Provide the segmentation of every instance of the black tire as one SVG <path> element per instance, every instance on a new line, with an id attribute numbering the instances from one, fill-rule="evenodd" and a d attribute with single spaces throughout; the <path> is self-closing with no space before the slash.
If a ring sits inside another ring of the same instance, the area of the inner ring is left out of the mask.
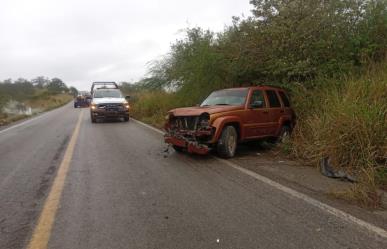
<path id="1" fill-rule="evenodd" d="M 238 136 L 236 129 L 232 126 L 226 126 L 223 130 L 220 139 L 218 140 L 217 147 L 217 151 L 220 157 L 225 158 L 230 158 L 234 156 L 236 151 L 237 146 Z"/>
<path id="2" fill-rule="evenodd" d="M 129 120 L 129 116 L 125 116 L 127 117 L 124 117 L 124 122 L 128 122 Z"/>
<path id="3" fill-rule="evenodd" d="M 97 119 L 92 116 L 94 115 L 90 115 L 91 121 L 92 123 L 96 123 L 97 120 L 95 120 Z"/>
<path id="4" fill-rule="evenodd" d="M 281 127 L 281 130 L 279 135 L 277 139 L 277 143 L 281 143 L 285 142 L 289 139 L 291 132 L 291 130 L 289 126 L 285 125 Z"/>
<path id="5" fill-rule="evenodd" d="M 172 146 L 173 148 L 176 152 L 181 153 L 184 151 L 184 148 L 179 146 L 173 145 Z"/>
<path id="6" fill-rule="evenodd" d="M 274 145 L 280 143 L 282 143 L 290 137 L 291 131 L 290 127 L 286 125 L 284 125 L 283 127 L 282 125 L 279 135 L 276 137 L 270 137 L 266 139 L 266 143 L 267 142 Z"/>

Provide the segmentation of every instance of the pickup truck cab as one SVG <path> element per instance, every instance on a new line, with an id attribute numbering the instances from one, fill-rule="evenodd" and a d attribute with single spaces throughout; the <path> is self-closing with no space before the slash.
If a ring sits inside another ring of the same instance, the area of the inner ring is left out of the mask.
<path id="1" fill-rule="evenodd" d="M 165 142 L 172 145 L 176 151 L 181 151 L 186 150 L 191 153 L 203 154 L 207 154 L 210 149 L 216 149 L 219 155 L 225 158 L 229 158 L 234 156 L 238 143 L 249 140 L 268 139 L 282 140 L 282 138 L 289 135 L 295 124 L 295 115 L 286 92 L 280 88 L 268 86 L 256 86 L 252 87 L 248 87 L 225 89 L 212 92 L 203 102 L 200 106 L 173 109 L 168 112 L 165 128 L 166 132 L 165 137 Z"/>

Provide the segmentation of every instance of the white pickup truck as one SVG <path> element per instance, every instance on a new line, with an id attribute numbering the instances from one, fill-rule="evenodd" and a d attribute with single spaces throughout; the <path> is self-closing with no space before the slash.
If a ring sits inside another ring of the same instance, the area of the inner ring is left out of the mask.
<path id="1" fill-rule="evenodd" d="M 90 108 L 90 114 L 92 123 L 96 123 L 98 119 L 117 118 L 122 118 L 125 122 L 129 121 L 129 112 L 130 106 L 128 102 L 129 96 L 124 96 L 120 90 L 115 82 L 94 82 L 91 89 L 92 97 Z"/>

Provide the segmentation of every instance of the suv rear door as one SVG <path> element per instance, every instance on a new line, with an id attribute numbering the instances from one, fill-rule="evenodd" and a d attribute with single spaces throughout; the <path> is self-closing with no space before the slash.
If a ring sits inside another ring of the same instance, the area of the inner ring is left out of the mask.
<path id="1" fill-rule="evenodd" d="M 278 90 L 278 93 L 282 102 L 282 104 L 284 108 L 284 112 L 282 115 L 282 119 L 286 121 L 286 120 L 292 122 L 292 125 L 294 125 L 295 117 L 293 110 L 292 110 L 290 101 L 288 96 L 284 91 L 280 90 Z"/>
<path id="2" fill-rule="evenodd" d="M 269 135 L 277 136 L 276 135 L 278 134 L 275 134 L 279 131 L 280 119 L 281 117 L 284 113 L 284 108 L 282 105 L 279 97 L 276 90 L 270 89 L 265 91 L 269 104 L 269 116 L 270 128 Z"/>

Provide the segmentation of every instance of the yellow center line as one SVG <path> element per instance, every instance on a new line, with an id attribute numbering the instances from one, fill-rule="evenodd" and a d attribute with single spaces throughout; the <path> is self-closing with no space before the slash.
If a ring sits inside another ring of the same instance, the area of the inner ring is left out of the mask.
<path id="1" fill-rule="evenodd" d="M 57 210 L 58 210 L 59 205 L 66 178 L 70 165 L 76 143 L 78 137 L 82 119 L 83 111 L 81 111 L 75 128 L 72 135 L 69 143 L 67 147 L 62 161 L 60 165 L 56 176 L 53 183 L 49 194 L 44 204 L 43 208 L 36 226 L 34 230 L 30 241 L 27 247 L 29 249 L 46 249 L 49 241 Z"/>

